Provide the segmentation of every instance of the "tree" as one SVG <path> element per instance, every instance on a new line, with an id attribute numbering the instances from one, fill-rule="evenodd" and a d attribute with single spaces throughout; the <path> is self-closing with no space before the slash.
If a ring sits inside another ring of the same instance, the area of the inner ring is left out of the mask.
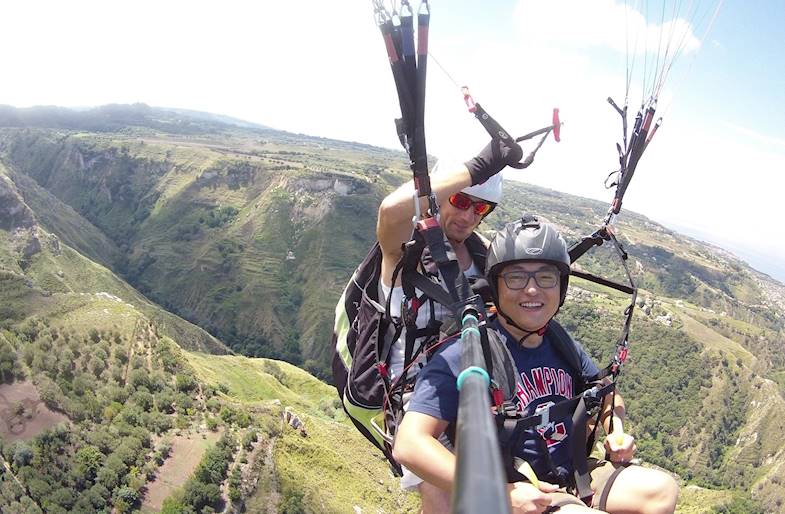
<path id="1" fill-rule="evenodd" d="M 242 443 L 243 447 L 247 450 L 251 450 L 252 446 L 258 439 L 258 435 L 256 430 L 250 430 L 243 436 Z"/>
<path id="2" fill-rule="evenodd" d="M 77 469 L 82 476 L 87 480 L 92 481 L 103 462 L 104 456 L 96 446 L 85 446 L 78 450 L 75 456 L 75 460 L 77 464 Z"/>
<path id="3" fill-rule="evenodd" d="M 162 508 L 159 514 L 196 514 L 193 508 L 185 503 L 181 495 L 174 495 L 167 498 L 163 501 Z"/>
<path id="4" fill-rule="evenodd" d="M 49 408 L 53 409 L 57 409 L 61 407 L 61 403 L 64 398 L 63 392 L 58 385 L 46 376 L 39 376 L 37 385 L 40 397 Z"/>
<path id="5" fill-rule="evenodd" d="M 12 346 L 3 338 L 0 342 L 0 381 L 5 382 L 9 382 L 13 381 L 15 371 L 18 365 L 18 358 L 16 353 Z"/>
<path id="6" fill-rule="evenodd" d="M 76 497 L 70 489 L 63 487 L 56 489 L 48 498 L 52 504 L 57 505 L 61 507 L 66 511 L 70 511 L 76 501 Z"/>
<path id="7" fill-rule="evenodd" d="M 175 378 L 177 391 L 186 393 L 191 391 L 195 389 L 197 385 L 195 380 L 193 376 L 189 374 L 178 373 Z"/>
<path id="8" fill-rule="evenodd" d="M 16 468 L 18 469 L 29 464 L 32 460 L 34 455 L 32 450 L 27 444 L 22 442 L 18 442 L 14 451 L 13 456 L 13 461 Z"/>
<path id="9" fill-rule="evenodd" d="M 133 437 L 125 437 L 120 445 L 115 450 L 113 454 L 107 460 L 107 462 L 115 457 L 121 461 L 127 467 L 140 464 L 144 454 L 141 442 L 137 439 Z M 119 471 L 124 468 L 115 465 L 115 469 Z"/>
<path id="10" fill-rule="evenodd" d="M 193 399 L 186 394 L 181 392 L 176 394 L 176 404 L 177 406 L 176 411 L 180 414 L 190 414 L 189 412 L 193 407 Z"/>
<path id="11" fill-rule="evenodd" d="M 33 478 L 26 481 L 29 493 L 32 498 L 40 502 L 42 500 L 52 491 L 51 485 L 46 481 L 39 478 Z"/>
<path id="12" fill-rule="evenodd" d="M 133 396 L 133 401 L 141 408 L 146 412 L 148 412 L 153 408 L 154 402 L 153 395 L 145 389 L 137 391 Z"/>
<path id="13" fill-rule="evenodd" d="M 191 506 L 199 513 L 205 506 L 217 504 L 221 496 L 219 486 L 215 484 L 207 484 L 203 483 L 198 480 L 191 479 L 186 484 L 184 488 L 183 498 L 183 502 Z"/>
<path id="14" fill-rule="evenodd" d="M 164 388 L 161 392 L 157 394 L 157 404 L 162 413 L 171 414 L 175 412 L 175 407 L 176 397 L 174 392 L 169 388 Z"/>
<path id="15" fill-rule="evenodd" d="M 229 406 L 226 406 L 221 409 L 220 416 L 223 421 L 228 424 L 231 424 L 235 422 L 237 414 L 237 411 L 233 408 Z"/>
<path id="16" fill-rule="evenodd" d="M 114 356 L 117 362 L 121 364 L 121 365 L 125 365 L 128 361 L 128 353 L 123 347 L 119 347 L 114 349 Z"/>
<path id="17" fill-rule="evenodd" d="M 303 502 L 303 493 L 299 491 L 287 491 L 280 507 L 279 512 L 282 514 L 305 514 L 305 510 Z"/>
<path id="18" fill-rule="evenodd" d="M 150 382 L 148 374 L 145 369 L 133 369 L 129 374 L 128 382 L 134 389 L 138 389 L 142 387 L 149 391 Z"/>
<path id="19" fill-rule="evenodd" d="M 115 492 L 114 496 L 116 501 L 118 500 L 129 506 L 134 506 L 139 500 L 139 493 L 131 487 L 125 486 L 120 488 Z"/>
<path id="20" fill-rule="evenodd" d="M 213 397 L 210 397 L 206 402 L 206 407 L 209 411 L 214 412 L 218 412 L 220 408 L 221 407 L 220 402 L 217 398 Z"/>
<path id="21" fill-rule="evenodd" d="M 105 466 L 98 471 L 96 478 L 96 483 L 102 486 L 108 490 L 112 490 L 116 488 L 119 483 L 120 478 L 116 470 L 114 470 Z"/>

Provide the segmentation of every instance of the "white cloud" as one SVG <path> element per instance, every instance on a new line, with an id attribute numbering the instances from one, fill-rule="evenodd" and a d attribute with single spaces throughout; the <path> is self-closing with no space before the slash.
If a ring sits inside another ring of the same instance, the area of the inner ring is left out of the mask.
<path id="1" fill-rule="evenodd" d="M 676 12 L 649 13 L 649 18 L 661 21 L 648 21 L 641 11 L 641 2 L 634 2 L 635 6 L 613 0 L 520 0 L 514 14 L 522 37 L 543 45 L 582 48 L 594 46 L 608 48 L 620 53 L 661 55 L 672 54 L 679 49 L 686 53 L 692 52 L 700 46 L 700 42 L 691 23 L 681 16 L 693 16 L 699 14 L 688 10 Z M 553 20 L 549 24 L 542 20 Z"/>
<path id="2" fill-rule="evenodd" d="M 733 130 L 743 136 L 766 147 L 779 147 L 781 150 L 785 148 L 785 139 L 776 137 L 766 134 L 729 122 L 723 122 L 723 125 Z"/>

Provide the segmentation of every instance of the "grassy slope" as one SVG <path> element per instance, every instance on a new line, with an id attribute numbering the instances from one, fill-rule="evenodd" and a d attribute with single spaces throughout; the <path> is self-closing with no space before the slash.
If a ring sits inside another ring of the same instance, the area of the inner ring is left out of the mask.
<path id="1" fill-rule="evenodd" d="M 282 356 L 300 362 L 310 359 L 312 368 L 329 369 L 326 342 L 332 323 L 333 304 L 355 264 L 363 257 L 373 238 L 375 209 L 384 191 L 402 180 L 397 154 L 364 146 L 298 138 L 274 132 L 263 138 L 227 134 L 202 138 L 148 134 L 143 137 L 26 129 L 15 131 L 7 128 L 0 136 L 0 150 L 21 170 L 112 238 L 128 257 L 121 271 L 140 290 L 168 308 L 206 327 L 246 353 Z M 221 217 L 221 211 L 235 208 L 236 215 Z M 285 259 L 290 250 L 296 259 Z"/>
<path id="2" fill-rule="evenodd" d="M 24 174 L 18 173 L 11 175 L 24 200 L 36 214 L 42 226 L 51 233 L 55 233 L 62 241 L 90 259 L 111 269 L 120 262 L 121 253 L 114 242 L 70 207 L 60 201 L 50 193 Z"/>
<path id="3" fill-rule="evenodd" d="M 198 327 L 162 309 L 151 302 L 105 267 L 85 257 L 65 244 L 56 236 L 47 232 L 36 225 L 28 229 L 16 232 L 14 236 L 5 231 L 0 231 L 0 262 L 7 271 L 18 276 L 17 281 L 24 284 L 24 288 L 36 291 L 38 299 L 15 302 L 8 296 L 6 306 L 25 317 L 32 315 L 43 306 L 62 304 L 66 305 L 81 297 L 105 293 L 125 302 L 161 326 L 164 332 L 178 340 L 181 345 L 216 352 L 226 352 L 225 346 Z M 27 259 L 23 269 L 20 263 L 20 241 L 28 242 L 33 240 L 39 241 L 40 250 Z M 18 241 L 12 246 L 11 240 Z M 4 168 L 0 168 L 0 173 L 4 173 Z"/>
<path id="4" fill-rule="evenodd" d="M 297 431 L 286 428 L 275 444 L 275 466 L 280 487 L 302 491 L 309 512 L 327 513 L 350 512 L 354 505 L 358 505 L 366 512 L 415 512 L 417 502 L 415 496 L 402 493 L 383 459 L 346 419 L 340 411 L 332 418 L 319 405 L 331 405 L 336 397 L 334 388 L 323 383 L 301 370 L 284 362 L 234 356 L 221 356 L 187 353 L 187 357 L 200 379 L 217 387 L 224 386 L 230 397 L 245 405 L 268 404 L 278 399 L 283 407 L 290 407 L 304 421 L 308 436 L 303 438 Z M 271 364 L 281 372 L 274 371 L 283 381 L 270 374 Z"/>

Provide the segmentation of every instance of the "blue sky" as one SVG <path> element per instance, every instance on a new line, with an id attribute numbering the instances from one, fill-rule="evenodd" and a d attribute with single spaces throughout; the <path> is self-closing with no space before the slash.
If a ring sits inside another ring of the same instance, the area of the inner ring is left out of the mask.
<path id="1" fill-rule="evenodd" d="M 296 132 L 398 148 L 392 120 L 399 115 L 389 68 L 368 0 L 274 2 L 178 0 L 123 3 L 96 0 L 0 2 L 0 18 L 6 21 L 0 42 L 5 49 L 0 104 L 81 106 L 137 102 L 221 113 Z M 643 159 L 623 205 L 678 230 L 721 244 L 785 283 L 785 231 L 780 224 L 785 165 L 785 64 L 781 32 L 785 22 L 785 2 L 779 0 L 746 1 L 724 1 L 712 30 L 699 49 L 688 52 L 678 60 L 660 97 L 664 124 Z M 632 24 L 649 5 L 648 30 L 660 25 L 660 2 L 648 0 L 500 0 L 489 1 L 433 0 L 430 49 L 457 82 L 470 86 L 475 98 L 511 132 L 519 135 L 548 123 L 552 107 L 559 106 L 565 124 L 561 144 L 546 143 L 529 171 L 509 172 L 505 176 L 604 201 L 611 198 L 601 183 L 616 164 L 614 145 L 620 138 L 619 120 L 604 98 L 624 99 L 624 14 L 634 33 L 645 33 L 642 23 Z M 431 154 L 466 160 L 482 147 L 488 137 L 467 112 L 457 88 L 433 62 L 429 67 L 426 131 Z M 697 4 L 704 13 L 720 0 L 680 1 L 683 9 Z M 694 29 L 701 37 L 707 25 L 705 21 Z M 636 75 L 642 76 L 639 54 Z M 667 21 L 673 4 L 666 4 Z"/>

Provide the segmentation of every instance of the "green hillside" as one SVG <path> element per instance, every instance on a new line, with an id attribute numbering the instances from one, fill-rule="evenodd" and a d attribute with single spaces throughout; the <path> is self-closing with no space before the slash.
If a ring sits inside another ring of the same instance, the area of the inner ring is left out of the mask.
<path id="1" fill-rule="evenodd" d="M 38 225 L 34 213 L 2 169 L 0 187 L 0 266 L 0 406 L 4 422 L 0 427 L 0 511 L 20 513 L 105 512 L 205 511 L 226 504 L 233 510 L 245 506 L 255 512 L 307 505 L 312 512 L 342 512 L 355 506 L 387 512 L 414 511 L 417 498 L 401 493 L 382 458 L 354 450 L 365 441 L 336 409 L 335 390 L 288 363 L 232 356 L 183 353 L 174 341 L 161 332 L 176 318 L 151 304 L 105 268 L 84 257 Z M 293 429 L 282 420 L 285 408 L 305 422 L 306 431 Z M 192 347 L 214 352 L 222 350 L 218 343 Z M 184 330 L 182 345 L 193 341 Z M 148 316 L 144 309 L 150 309 L 159 319 Z"/>
<path id="2" fill-rule="evenodd" d="M 95 238 L 63 236 L 81 252 L 115 264 L 114 269 L 149 298 L 213 333 L 242 354 L 280 357 L 305 366 L 326 378 L 328 357 L 323 335 L 330 330 L 334 299 L 350 273 L 350 263 L 360 261 L 372 239 L 375 209 L 384 193 L 400 180 L 398 154 L 362 146 L 307 139 L 292 143 L 289 136 L 269 131 L 241 135 L 231 132 L 202 138 L 155 134 L 130 137 L 123 134 L 87 133 L 28 128 L 0 130 L 0 151 L 34 202 L 38 190 L 44 189 L 93 225 L 79 234 L 102 233 L 111 243 L 95 244 Z M 39 187 L 28 185 L 29 176 Z"/>
<path id="3" fill-rule="evenodd" d="M 380 198 L 407 177 L 403 154 L 358 144 L 307 137 L 139 106 L 113 106 L 94 112 L 0 110 L 0 254 L 0 373 L 11 393 L 29 398 L 15 419 L 22 422 L 38 394 L 52 412 L 32 416 L 45 431 L 22 438 L 23 448 L 10 431 L 2 437 L 6 468 L 0 493 L 18 512 L 58 511 L 56 505 L 98 512 L 112 507 L 150 512 L 187 505 L 220 509 L 220 501 L 252 511 L 352 512 L 355 505 L 365 512 L 406 512 L 415 510 L 416 498 L 401 494 L 378 454 L 348 425 L 335 401 L 335 390 L 312 377 L 328 378 L 333 309 L 343 287 L 372 242 Z M 685 482 L 678 512 L 778 512 L 785 498 L 780 477 L 785 459 L 785 429 L 781 414 L 785 385 L 785 287 L 720 249 L 679 235 L 635 213 L 624 212 L 616 226 L 640 292 L 631 334 L 631 355 L 620 383 L 642 460 L 679 474 Z M 507 180 L 504 201 L 482 227 L 488 231 L 528 210 L 555 221 L 572 241 L 593 231 L 608 208 L 605 204 Z M 627 298 L 576 278 L 559 319 L 602 365 L 612 356 Z M 625 277 L 610 248 L 598 248 L 580 260 L 581 268 L 621 280 Z M 52 463 L 69 469 L 85 459 L 90 451 L 97 464 L 80 475 L 48 473 Z M 305 424 L 304 433 L 280 422 L 287 409 Z M 96 433 L 112 434 L 116 442 L 98 442 Z M 122 442 L 142 456 L 132 462 Z M 65 448 L 58 456 L 47 454 L 47 447 Z M 57 429 L 57 415 L 68 417 L 68 423 Z M 163 440 L 173 455 L 157 453 Z M 219 461 L 220 474 L 206 472 Z"/>
<path id="4" fill-rule="evenodd" d="M 282 431 L 275 445 L 274 456 L 275 476 L 283 497 L 299 498 L 307 511 L 320 512 L 351 512 L 356 505 L 364 512 L 414 512 L 418 505 L 416 496 L 400 492 L 397 479 L 393 478 L 385 461 L 381 456 L 370 451 L 357 451 L 358 447 L 370 450 L 370 445 L 348 421 L 340 408 L 334 388 L 316 380 L 307 373 L 285 362 L 233 356 L 217 356 L 201 354 L 188 354 L 187 358 L 201 380 L 222 391 L 229 397 L 250 409 L 272 404 L 290 408 L 304 423 L 306 436 L 289 429 Z M 249 504 L 262 503 L 261 493 L 248 499 Z M 258 492 L 269 491 L 269 486 L 259 485 Z"/>

